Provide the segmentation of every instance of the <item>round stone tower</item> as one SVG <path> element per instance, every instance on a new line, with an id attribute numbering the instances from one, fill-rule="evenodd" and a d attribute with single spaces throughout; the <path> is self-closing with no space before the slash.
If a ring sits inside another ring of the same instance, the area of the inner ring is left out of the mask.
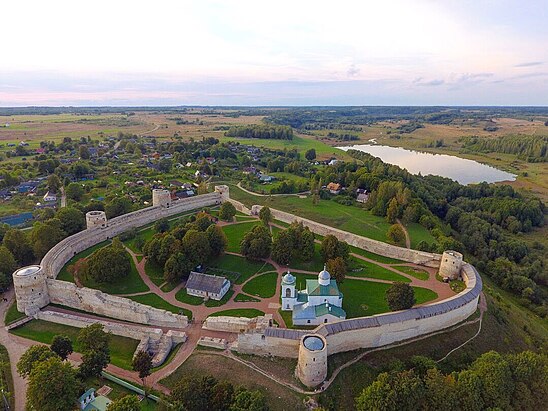
<path id="1" fill-rule="evenodd" d="M 153 189 L 152 194 L 153 206 L 160 206 L 165 208 L 169 208 L 171 205 L 171 195 L 169 191 L 168 190 L 160 189 Z"/>
<path id="2" fill-rule="evenodd" d="M 460 253 L 452 250 L 448 250 L 443 253 L 441 263 L 439 269 L 439 275 L 445 279 L 454 280 L 459 278 L 462 266 L 463 260 L 463 255 Z"/>
<path id="3" fill-rule="evenodd" d="M 41 308 L 49 304 L 49 295 L 46 282 L 46 277 L 42 270 L 41 266 L 37 265 L 33 265 L 17 269 L 13 274 L 13 279 L 18 311 L 29 315 L 33 315 Z"/>
<path id="4" fill-rule="evenodd" d="M 107 220 L 106 213 L 103 211 L 90 211 L 86 213 L 86 223 L 87 229 L 98 228 L 103 228 L 107 227 Z"/>
<path id="5" fill-rule="evenodd" d="M 303 336 L 300 342 L 299 349 L 298 362 L 296 370 L 296 374 L 303 384 L 311 388 L 315 387 L 322 383 L 327 376 L 327 341 L 322 335 L 316 334 L 308 334 Z"/>
<path id="6" fill-rule="evenodd" d="M 229 200 L 230 196 L 229 195 L 229 187 L 226 185 L 217 185 L 219 186 L 215 186 L 215 192 L 218 192 L 221 196 L 221 202 L 225 202 Z"/>

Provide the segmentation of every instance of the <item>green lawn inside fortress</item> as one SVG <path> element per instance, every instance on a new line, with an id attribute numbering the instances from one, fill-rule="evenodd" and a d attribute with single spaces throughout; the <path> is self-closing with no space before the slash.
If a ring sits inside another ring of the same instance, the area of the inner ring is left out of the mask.
<path id="1" fill-rule="evenodd" d="M 81 348 L 77 340 L 77 336 L 80 330 L 80 328 L 50 322 L 41 320 L 33 320 L 9 332 L 14 334 L 29 339 L 46 344 L 50 344 L 55 335 L 64 335 L 70 338 L 75 352 L 81 352 Z M 109 342 L 110 354 L 112 364 L 128 370 L 132 370 L 132 358 L 139 341 L 121 336 L 112 335 Z"/>
<path id="2" fill-rule="evenodd" d="M 386 301 L 385 294 L 391 284 L 379 283 L 365 280 L 351 279 L 346 279 L 338 286 L 343 295 L 343 308 L 347 314 L 347 318 L 353 318 L 384 313 L 391 311 Z M 429 289 L 418 287 L 413 287 L 415 292 L 416 304 L 422 304 L 437 298 L 437 293 Z M 304 289 L 306 285 L 306 279 L 314 279 L 318 276 L 308 274 L 296 273 L 296 288 L 300 290 Z"/>

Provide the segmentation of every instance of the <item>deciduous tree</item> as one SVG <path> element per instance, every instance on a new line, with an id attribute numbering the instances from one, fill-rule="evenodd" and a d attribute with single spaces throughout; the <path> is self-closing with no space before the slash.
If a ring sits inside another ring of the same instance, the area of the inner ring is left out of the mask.
<path id="1" fill-rule="evenodd" d="M 27 409 L 46 411 L 71 411 L 75 409 L 79 391 L 81 390 L 81 382 L 77 379 L 75 369 L 67 362 L 63 362 L 56 356 L 39 363 L 32 371 L 29 377 L 29 381 L 27 393 Z"/>
<path id="2" fill-rule="evenodd" d="M 53 339 L 51 344 L 50 349 L 58 355 L 62 360 L 66 360 L 69 355 L 73 352 L 73 348 L 71 339 L 69 337 L 61 335 L 56 335 Z"/>
<path id="3" fill-rule="evenodd" d="M 390 286 L 386 292 L 386 298 L 389 308 L 393 311 L 404 310 L 412 307 L 416 302 L 413 288 L 409 284 L 401 282 L 395 282 Z"/>

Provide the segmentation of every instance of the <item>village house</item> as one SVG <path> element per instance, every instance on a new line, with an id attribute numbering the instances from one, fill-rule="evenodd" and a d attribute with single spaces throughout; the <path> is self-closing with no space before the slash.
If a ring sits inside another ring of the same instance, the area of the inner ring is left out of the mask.
<path id="1" fill-rule="evenodd" d="M 220 301 L 230 288 L 230 281 L 224 277 L 195 272 L 191 272 L 186 284 L 187 294 L 208 299 L 209 298 Z"/>
<path id="2" fill-rule="evenodd" d="M 358 188 L 356 191 L 357 196 L 356 200 L 361 203 L 365 203 L 368 201 L 369 197 L 369 193 L 364 189 Z"/>
<path id="3" fill-rule="evenodd" d="M 342 188 L 340 184 L 338 183 L 330 182 L 327 186 L 327 191 L 328 189 L 331 194 L 337 195 L 339 194 Z"/>
<path id="4" fill-rule="evenodd" d="M 47 203 L 54 202 L 58 201 L 57 200 L 57 194 L 51 191 L 47 191 L 45 195 L 43 197 L 43 201 Z"/>

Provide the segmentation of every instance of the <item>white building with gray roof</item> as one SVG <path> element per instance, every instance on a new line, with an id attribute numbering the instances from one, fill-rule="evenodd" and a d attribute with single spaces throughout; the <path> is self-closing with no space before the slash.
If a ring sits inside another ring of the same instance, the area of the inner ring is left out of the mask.
<path id="1" fill-rule="evenodd" d="M 187 294 L 199 297 L 215 299 L 220 301 L 230 288 L 231 282 L 224 277 L 195 272 L 191 272 L 186 284 Z"/>

